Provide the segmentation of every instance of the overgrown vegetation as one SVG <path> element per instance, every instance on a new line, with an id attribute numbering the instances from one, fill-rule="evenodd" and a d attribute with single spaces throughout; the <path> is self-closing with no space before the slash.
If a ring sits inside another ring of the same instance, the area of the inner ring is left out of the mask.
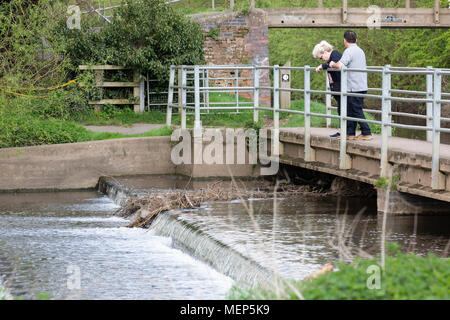
<path id="1" fill-rule="evenodd" d="M 198 24 L 192 22 L 160 0 L 127 1 L 127 5 L 114 10 L 113 23 L 98 26 L 98 20 L 89 15 L 81 15 L 81 29 L 67 27 L 67 7 L 70 1 L 33 1 L 14 0 L 0 3 L 0 125 L 0 147 L 6 147 L 75 142 L 90 140 L 99 135 L 87 131 L 78 124 L 131 124 L 137 122 L 163 122 L 164 118 L 158 113 L 135 115 L 128 106 L 120 108 L 107 104 L 100 113 L 95 111 L 88 101 L 101 99 L 101 90 L 95 86 L 95 72 L 79 72 L 78 64 L 111 64 L 123 66 L 138 71 L 162 82 L 167 81 L 169 66 L 173 64 L 203 64 L 203 33 Z M 115 98 L 126 93 L 125 89 L 106 93 L 111 95 L 102 98 Z M 127 75 L 118 72 L 108 81 L 116 81 Z M 169 130 L 158 130 L 151 134 L 167 134 Z"/>
<path id="2" fill-rule="evenodd" d="M 397 190 L 397 186 L 400 181 L 400 176 L 401 175 L 397 174 L 390 177 L 382 177 L 377 180 L 374 185 L 376 187 L 384 189 L 390 188 L 388 189 L 392 190 Z"/>
<path id="3" fill-rule="evenodd" d="M 90 19 L 81 19 L 81 29 L 68 29 L 65 20 L 60 20 L 55 32 L 64 37 L 64 51 L 75 70 L 80 64 L 109 64 L 123 66 L 138 71 L 142 74 L 149 74 L 150 79 L 167 80 L 170 65 L 191 65 L 204 63 L 203 52 L 204 35 L 199 25 L 191 21 L 183 15 L 175 11 L 161 0 L 148 0 L 144 1 L 127 1 L 127 6 L 122 6 L 113 12 L 112 23 L 104 24 L 100 30 L 93 32 L 97 21 Z"/>
<path id="4" fill-rule="evenodd" d="M 450 298 L 450 293 L 447 289 L 450 285 L 450 260 L 440 258 L 432 254 L 425 257 L 412 254 L 401 253 L 398 245 L 390 244 L 389 249 L 389 254 L 386 258 L 384 271 L 376 259 L 355 259 L 353 263 L 349 264 L 342 262 L 336 263 L 337 271 L 327 273 L 311 280 L 295 281 L 289 281 L 270 288 L 259 288 L 247 290 L 235 286 L 230 290 L 229 299 L 284 299 L 331 300 L 388 300 L 441 299 L 446 300 Z M 369 267 L 380 270 L 380 284 L 379 289 L 375 287 L 376 283 L 368 280 L 373 271 L 369 272 Z M 367 286 L 369 281 L 372 289 Z"/>
<path id="5" fill-rule="evenodd" d="M 134 114 L 129 106 L 119 107 L 106 104 L 101 112 L 95 112 L 87 100 L 97 100 L 101 97 L 101 90 L 95 86 L 95 73 L 87 71 L 81 73 L 77 70 L 78 64 L 116 64 L 131 68 L 158 79 L 167 87 L 168 68 L 169 64 L 194 64 L 203 63 L 203 45 L 204 35 L 199 26 L 182 15 L 198 7 L 210 8 L 211 2 L 200 0 L 188 0 L 166 6 L 163 0 L 127 1 L 128 6 L 111 11 L 113 24 L 101 23 L 96 14 L 82 15 L 81 30 L 67 28 L 67 5 L 75 2 L 49 0 L 35 1 L 13 0 L 0 3 L 0 121 L 2 125 L 0 146 L 32 145 L 42 143 L 61 143 L 87 140 L 86 134 L 77 124 L 102 124 L 129 125 L 139 122 L 164 123 L 165 116 L 162 112 L 154 111 L 142 115 Z M 450 67 L 450 31 L 445 29 L 375 30 L 358 29 L 359 43 L 365 50 L 369 65 L 424 66 L 428 65 Z M 319 63 L 311 54 L 313 45 L 323 39 L 330 41 L 338 50 L 343 51 L 342 36 L 344 29 L 277 29 L 269 31 L 270 63 L 283 65 L 289 59 L 293 65 L 315 65 Z M 238 116 L 230 114 L 218 115 L 212 112 L 201 119 L 205 125 L 230 126 L 242 126 L 252 121 L 251 112 L 243 112 Z M 316 7 L 317 1 L 283 0 L 272 1 L 256 0 L 256 7 Z M 392 83 L 398 87 L 424 90 L 424 80 L 419 77 L 393 77 Z M 403 1 L 370 0 L 348 0 L 349 7 L 363 7 L 369 5 L 390 6 L 394 7 L 403 6 Z M 300 126 L 303 122 L 303 116 L 281 114 L 282 126 Z M 121 98 L 127 95 L 127 88 L 113 91 L 103 91 L 103 98 Z M 323 89 L 323 74 L 312 73 L 312 89 Z M 295 71 L 291 75 L 292 87 L 302 88 L 303 84 L 303 74 Z M 235 2 L 235 10 L 248 15 L 250 1 Z M 104 74 L 108 81 L 124 81 L 127 72 L 118 72 L 114 74 Z M 433 0 L 417 0 L 411 2 L 411 7 L 433 7 Z M 293 93 L 292 109 L 302 110 L 302 96 Z M 324 1 L 324 7 L 337 7 L 341 5 L 341 0 Z M 368 77 L 373 87 L 378 86 L 381 80 L 372 75 Z M 215 1 L 216 7 L 229 8 L 229 1 Z M 323 126 L 325 120 L 312 117 L 313 126 Z M 312 103 L 313 112 L 322 112 L 323 105 Z M 379 101 L 367 99 L 366 105 L 370 107 L 379 105 Z M 260 112 L 262 118 L 269 121 L 272 116 L 270 112 Z M 324 97 L 312 95 L 313 100 L 323 102 Z M 225 95 L 217 100 L 234 101 Z M 179 123 L 179 118 L 175 114 L 173 123 Z M 447 6 L 447 1 L 440 0 L 441 6 Z M 193 117 L 189 116 L 188 125 L 193 121 Z M 333 126 L 338 126 L 336 120 L 332 120 Z M 371 127 L 374 133 L 378 132 L 376 127 Z M 119 0 L 113 0 L 114 4 L 120 4 Z M 446 77 L 443 86 L 447 86 Z"/>

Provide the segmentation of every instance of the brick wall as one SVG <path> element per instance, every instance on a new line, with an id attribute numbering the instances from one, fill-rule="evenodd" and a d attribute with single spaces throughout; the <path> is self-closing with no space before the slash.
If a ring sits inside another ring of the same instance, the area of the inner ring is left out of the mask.
<path id="1" fill-rule="evenodd" d="M 219 13 L 212 15 L 197 15 L 193 16 L 194 20 L 200 23 L 206 35 L 204 46 L 205 59 L 208 64 L 221 65 L 248 65 L 269 66 L 268 29 L 267 16 L 262 10 L 254 9 L 248 16 L 239 16 L 239 12 L 233 12 Z M 225 86 L 235 86 L 235 71 L 210 71 L 209 78 L 234 78 L 226 80 L 211 80 L 210 85 Z M 249 86 L 253 85 L 253 74 L 251 70 L 239 70 L 239 78 L 245 78 L 239 81 L 239 86 Z M 260 70 L 260 86 L 270 86 L 269 70 Z M 259 98 L 261 104 L 270 105 L 271 100 L 270 91 L 266 90 L 261 90 Z M 239 94 L 252 100 L 253 94 L 243 92 Z M 218 34 L 216 37 L 211 37 L 209 32 Z"/>

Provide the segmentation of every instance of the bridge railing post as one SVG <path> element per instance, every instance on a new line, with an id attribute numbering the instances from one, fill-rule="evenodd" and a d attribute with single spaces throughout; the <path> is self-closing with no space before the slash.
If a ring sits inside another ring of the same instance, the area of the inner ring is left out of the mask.
<path id="1" fill-rule="evenodd" d="M 331 115 L 331 94 L 326 93 L 326 114 L 327 116 Z M 325 88 L 326 91 L 330 91 L 330 84 L 328 74 L 329 73 L 325 72 L 325 77 L 326 81 Z M 326 120 L 326 126 L 327 128 L 331 127 L 331 118 L 327 117 Z"/>
<path id="2" fill-rule="evenodd" d="M 172 111 L 173 98 L 174 92 L 174 87 L 173 89 L 175 78 L 175 66 L 171 64 L 170 71 L 169 81 L 168 100 L 166 118 L 166 124 L 167 126 L 171 126 Z M 147 78 L 147 84 L 148 82 L 148 76 Z"/>
<path id="3" fill-rule="evenodd" d="M 259 118 L 259 113 L 257 108 L 259 107 L 259 79 L 260 75 L 259 70 L 256 65 L 253 68 L 253 117 L 253 121 L 258 124 Z"/>
<path id="4" fill-rule="evenodd" d="M 440 135 L 441 107 L 441 86 L 442 76 L 439 69 L 434 69 L 434 75 L 433 73 L 434 83 L 433 106 L 432 133 L 432 163 L 431 182 L 431 186 L 433 190 L 438 190 L 445 189 L 445 180 L 443 175 L 440 171 Z"/>
<path id="5" fill-rule="evenodd" d="M 200 109 L 200 72 L 199 65 L 195 65 L 194 68 L 194 92 L 195 110 L 194 131 L 194 136 L 196 137 L 201 135 L 201 130 Z"/>
<path id="6" fill-rule="evenodd" d="M 310 111 L 311 113 L 310 104 L 310 66 L 306 65 L 304 68 L 304 153 L 304 159 L 306 162 L 315 161 L 315 156 L 314 151 L 311 147 L 311 120 Z"/>
<path id="7" fill-rule="evenodd" d="M 426 93 L 427 91 L 426 98 L 429 99 L 433 99 L 433 74 L 427 74 L 426 77 Z M 433 123 L 432 116 L 433 118 L 433 103 L 431 102 L 427 102 L 426 105 L 426 117 L 427 115 L 426 123 L 427 127 L 432 127 Z M 432 142 L 432 131 L 426 130 L 426 135 L 427 141 Z M 431 71 L 432 70 L 432 66 L 427 66 L 427 70 Z"/>
<path id="8" fill-rule="evenodd" d="M 273 116 L 273 128 L 275 129 L 279 129 L 279 113 L 280 93 L 279 89 L 280 87 L 280 82 L 279 80 L 280 76 L 280 72 L 279 65 L 275 65 L 273 68 L 273 98 L 273 102 L 274 106 L 273 107 L 274 111 Z"/>
<path id="9" fill-rule="evenodd" d="M 340 99 L 341 103 L 340 126 L 341 131 L 340 136 L 341 137 L 340 142 L 340 148 L 339 169 L 351 169 L 351 159 L 347 153 L 347 119 L 346 121 L 347 113 L 347 94 L 346 96 L 347 90 L 347 71 L 344 65 L 341 70 L 341 86 Z"/>
<path id="10" fill-rule="evenodd" d="M 380 177 L 387 177 L 389 174 L 388 145 L 388 138 L 392 130 L 390 125 L 391 121 L 390 122 L 391 114 L 390 116 L 391 108 L 390 92 L 391 86 L 391 74 L 389 73 L 390 65 L 383 66 L 382 75 L 382 105 L 381 128 L 381 144 L 380 167 Z"/>
<path id="11" fill-rule="evenodd" d="M 186 111 L 187 95 L 187 91 L 186 87 L 187 83 L 187 75 L 186 68 L 183 64 L 181 67 L 181 129 L 186 129 Z"/>
<path id="12" fill-rule="evenodd" d="M 235 91 L 235 99 L 236 109 L 236 113 L 239 113 L 239 91 L 237 88 Z M 239 86 L 239 70 L 237 67 L 235 70 L 235 87 L 238 88 Z"/>

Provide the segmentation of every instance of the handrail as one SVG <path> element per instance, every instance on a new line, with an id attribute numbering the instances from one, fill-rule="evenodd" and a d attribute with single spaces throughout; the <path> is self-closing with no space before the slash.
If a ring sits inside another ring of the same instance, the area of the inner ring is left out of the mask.
<path id="1" fill-rule="evenodd" d="M 432 143 L 431 188 L 438 191 L 446 186 L 439 168 L 439 149 L 441 132 L 450 132 L 450 128 L 440 128 L 441 121 L 450 121 L 450 118 L 441 117 L 441 104 L 450 102 L 444 98 L 450 96 L 449 92 L 442 92 L 442 78 L 450 74 L 450 69 L 425 68 L 413 67 L 370 66 L 365 69 L 346 68 L 338 69 L 330 68 L 326 71 L 336 71 L 341 73 L 341 92 L 330 91 L 327 81 L 326 90 L 316 90 L 310 88 L 311 71 L 316 68 L 308 66 L 299 67 L 277 66 L 233 65 L 219 66 L 197 65 L 195 66 L 171 66 L 171 73 L 169 87 L 169 96 L 167 124 L 171 125 L 172 108 L 179 108 L 181 112 L 181 128 L 186 129 L 186 110 L 194 110 L 195 117 L 194 126 L 195 135 L 201 132 L 201 111 L 220 110 L 231 110 L 237 113 L 241 110 L 253 110 L 253 120 L 258 123 L 259 117 L 258 111 L 268 111 L 273 112 L 273 128 L 276 132 L 279 128 L 279 115 L 283 113 L 304 115 L 305 119 L 304 139 L 305 143 L 305 162 L 315 161 L 315 152 L 311 145 L 311 117 L 327 118 L 327 125 L 331 123 L 331 119 L 339 119 L 341 130 L 339 168 L 345 170 L 351 168 L 351 159 L 347 153 L 346 121 L 353 121 L 381 125 L 381 141 L 380 176 L 387 176 L 389 167 L 388 156 L 388 138 L 392 132 L 392 128 L 400 128 L 427 131 L 427 140 Z M 375 91 L 380 94 L 347 92 L 347 77 L 350 72 L 360 72 L 380 74 L 382 79 L 382 88 L 368 88 L 368 91 Z M 347 116 L 347 97 L 361 97 L 381 100 L 381 110 L 364 109 L 364 112 L 380 114 L 381 120 L 361 119 Z M 336 108 L 327 103 L 326 114 L 311 112 L 310 103 L 311 94 L 322 94 L 329 97 L 339 95 L 341 100 L 341 115 L 331 115 L 331 110 Z M 426 91 L 393 89 L 391 83 L 391 75 L 417 75 L 426 77 Z M 304 94 L 304 110 L 280 109 L 279 98 L 281 92 L 292 92 Z M 281 87 L 281 75 L 282 71 L 303 71 L 304 83 L 304 88 L 287 88 Z M 397 101 L 413 103 L 425 103 L 427 107 L 426 115 L 403 112 L 392 112 L 391 107 L 391 101 Z M 235 102 L 210 102 L 207 98 L 200 102 L 200 97 L 209 97 L 209 92 L 235 92 L 236 96 Z M 392 122 L 392 116 L 408 117 L 426 120 L 426 126 L 401 124 Z M 261 91 L 270 91 L 273 101 L 273 107 L 259 106 Z M 234 72 L 233 76 L 210 77 L 209 72 L 213 73 L 218 71 Z M 239 101 L 238 96 L 243 92 L 254 96 L 252 101 Z M 272 83 L 268 85 L 260 82 L 264 73 L 266 81 L 270 78 L 268 72 L 272 74 Z M 172 102 L 175 89 L 179 91 L 179 104 Z M 188 103 L 186 98 L 188 94 L 194 94 L 194 103 Z M 211 86 L 209 81 L 226 81 L 218 86 Z M 425 97 L 417 98 L 410 95 L 421 95 Z M 178 81 L 174 73 L 179 72 Z M 392 94 L 400 94 L 403 96 L 392 96 Z M 239 75 L 245 69 L 245 75 Z"/>

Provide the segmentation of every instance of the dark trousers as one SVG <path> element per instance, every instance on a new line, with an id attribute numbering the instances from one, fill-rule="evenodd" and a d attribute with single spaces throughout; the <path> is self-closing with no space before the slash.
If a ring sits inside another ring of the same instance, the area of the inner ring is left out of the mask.
<path id="1" fill-rule="evenodd" d="M 347 96 L 347 116 L 355 118 L 366 119 L 363 111 L 364 97 L 359 97 Z M 352 121 L 348 120 L 347 123 L 347 135 L 355 135 L 357 126 L 359 124 L 361 131 L 362 135 L 371 135 L 371 130 L 367 123 L 363 122 Z M 353 93 L 358 93 L 365 94 L 368 92 L 366 91 L 362 91 Z"/>
<path id="2" fill-rule="evenodd" d="M 341 101 L 340 98 L 341 98 L 340 95 L 332 95 L 335 100 L 337 103 L 337 110 L 339 116 L 340 114 Z M 330 84 L 330 87 L 331 91 L 340 92 L 340 82 L 338 83 L 334 83 Z"/>

